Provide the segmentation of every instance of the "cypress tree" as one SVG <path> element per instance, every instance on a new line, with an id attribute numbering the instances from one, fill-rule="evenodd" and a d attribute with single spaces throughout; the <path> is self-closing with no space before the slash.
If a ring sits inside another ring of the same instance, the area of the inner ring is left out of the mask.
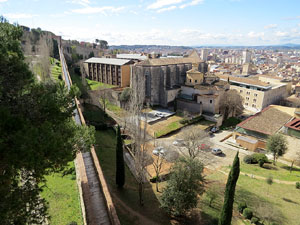
<path id="1" fill-rule="evenodd" d="M 231 225 L 232 214 L 234 199 L 235 189 L 237 181 L 239 176 L 240 170 L 240 165 L 239 160 L 238 153 L 237 153 L 234 159 L 232 167 L 228 177 L 225 193 L 224 202 L 221 214 L 219 220 L 219 225 Z"/>
<path id="2" fill-rule="evenodd" d="M 116 154 L 116 183 L 119 188 L 122 188 L 125 182 L 125 171 L 123 153 L 123 146 L 121 134 L 119 125 L 118 127 L 117 132 L 117 137 Z"/>

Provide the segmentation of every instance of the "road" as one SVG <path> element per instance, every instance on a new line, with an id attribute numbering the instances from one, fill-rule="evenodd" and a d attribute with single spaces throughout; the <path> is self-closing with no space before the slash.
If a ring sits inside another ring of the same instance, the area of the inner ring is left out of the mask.
<path id="1" fill-rule="evenodd" d="M 106 206 L 104 194 L 103 194 L 100 181 L 99 181 L 97 172 L 95 168 L 93 160 L 90 152 L 82 153 L 85 171 L 88 182 L 88 190 L 86 194 L 83 188 L 83 195 L 89 195 L 84 198 L 89 200 L 89 210 L 90 210 L 87 214 L 89 218 L 87 220 L 87 224 L 100 225 L 111 225 L 110 221 Z M 71 86 L 71 82 L 69 79 L 68 73 L 65 60 L 63 55 L 61 55 L 62 67 L 65 80 L 68 90 L 70 90 Z M 82 124 L 77 107 L 74 111 L 74 119 L 77 124 L 82 125 Z M 75 104 L 75 101 L 72 103 Z M 60 52 L 62 52 L 62 48 L 61 50 Z"/>

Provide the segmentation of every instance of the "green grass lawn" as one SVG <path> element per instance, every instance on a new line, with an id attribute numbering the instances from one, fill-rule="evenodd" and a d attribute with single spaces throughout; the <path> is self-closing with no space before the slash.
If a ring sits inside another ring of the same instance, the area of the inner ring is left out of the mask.
<path id="1" fill-rule="evenodd" d="M 59 76 L 62 77 L 62 70 L 60 61 L 58 61 L 58 60 L 51 57 L 50 56 L 50 60 L 51 66 L 50 65 L 51 71 L 51 76 L 53 77 L 55 81 L 59 81 Z"/>
<path id="2" fill-rule="evenodd" d="M 156 138 L 158 138 L 165 135 L 177 130 L 185 126 L 184 124 L 180 123 L 180 119 L 179 121 L 175 121 L 162 128 L 156 132 Z"/>
<path id="3" fill-rule="evenodd" d="M 87 79 L 86 79 L 89 86 L 91 90 L 96 90 L 100 88 L 112 88 L 116 87 L 116 86 L 108 84 L 107 84 L 100 82 Z"/>
<path id="4" fill-rule="evenodd" d="M 263 168 L 259 167 L 259 165 L 257 164 L 247 164 L 243 162 L 241 162 L 241 172 L 248 173 L 246 174 L 252 175 L 250 174 L 266 177 L 272 176 L 274 180 L 275 179 L 276 179 L 284 181 L 299 181 L 300 183 L 300 169 L 298 168 L 293 168 L 293 170 L 291 174 L 289 170 L 291 168 L 290 167 L 286 165 L 279 162 L 277 162 L 275 167 L 273 164 L 269 163 L 264 164 Z"/>
<path id="5" fill-rule="evenodd" d="M 110 190 L 112 194 L 113 201 L 114 201 L 121 224 L 130 225 L 138 225 L 143 223 L 138 220 L 136 216 L 131 214 L 128 209 L 119 204 L 116 199 L 120 199 L 126 206 L 137 212 L 158 224 L 170 224 L 169 218 L 159 207 L 159 203 L 154 193 L 151 185 L 147 184 L 145 189 L 144 198 L 145 204 L 142 208 L 139 204 L 138 199 L 138 186 L 135 179 L 127 167 L 126 168 L 126 182 L 124 188 L 120 190 L 116 186 L 115 182 L 116 164 L 115 151 L 116 139 L 114 131 L 111 129 L 103 131 L 96 131 L 96 152 L 100 162 L 102 169 Z"/>
<path id="6" fill-rule="evenodd" d="M 278 224 L 285 225 L 298 225 L 300 220 L 299 208 L 300 200 L 300 190 L 295 188 L 295 185 L 280 184 L 274 183 L 270 186 L 264 180 L 252 179 L 250 176 L 240 175 L 238 182 L 235 196 L 234 215 L 234 224 L 237 224 L 237 222 L 240 218 L 237 212 L 237 203 L 242 201 L 246 202 L 249 208 L 253 210 L 255 216 L 262 218 L 263 215 L 269 214 Z M 217 219 L 223 203 L 223 192 L 227 177 L 223 174 L 219 172 L 206 176 L 207 181 L 215 181 L 220 190 L 218 197 L 212 208 L 208 206 L 204 193 L 202 200 L 199 204 L 199 208 L 209 221 L 213 221 Z"/>
<path id="7" fill-rule="evenodd" d="M 116 105 L 115 105 L 109 101 L 107 99 L 106 102 L 106 108 L 110 111 L 111 111 L 117 115 L 122 116 L 123 109 Z"/>
<path id="8" fill-rule="evenodd" d="M 78 225 L 83 224 L 83 220 L 81 212 L 79 194 L 76 181 L 76 177 L 75 172 L 73 174 L 67 175 L 63 177 L 61 173 L 55 173 L 46 177 L 46 181 L 47 187 L 44 188 L 41 196 L 46 199 L 49 203 L 49 207 L 50 223 L 48 224 L 55 225 L 65 225 L 73 221 L 77 223 Z M 70 168 L 74 168 L 74 164 L 72 161 L 70 164 Z"/>

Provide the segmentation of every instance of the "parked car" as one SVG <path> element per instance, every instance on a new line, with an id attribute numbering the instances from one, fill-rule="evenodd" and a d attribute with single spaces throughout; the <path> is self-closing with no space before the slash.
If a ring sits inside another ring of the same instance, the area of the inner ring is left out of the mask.
<path id="1" fill-rule="evenodd" d="M 219 148 L 213 148 L 211 151 L 211 153 L 215 155 L 219 155 L 223 154 L 222 150 Z"/>
<path id="2" fill-rule="evenodd" d="M 173 144 L 173 145 L 178 146 L 184 146 L 184 140 L 182 139 L 178 139 L 174 141 Z"/>
<path id="3" fill-rule="evenodd" d="M 163 147 L 162 146 L 158 146 L 160 147 L 155 148 L 152 153 L 157 156 L 160 154 L 163 155 L 165 154 L 165 151 Z"/>
<path id="4" fill-rule="evenodd" d="M 219 128 L 215 126 L 211 128 L 210 132 L 215 133 L 219 131 Z"/>

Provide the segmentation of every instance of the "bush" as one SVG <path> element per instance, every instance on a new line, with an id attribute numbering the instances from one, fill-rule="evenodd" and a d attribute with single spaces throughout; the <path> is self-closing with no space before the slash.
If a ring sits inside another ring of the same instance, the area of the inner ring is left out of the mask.
<path id="1" fill-rule="evenodd" d="M 258 164 L 262 167 L 264 163 L 268 162 L 268 160 L 265 154 L 261 153 L 253 153 L 255 154 L 245 156 L 244 158 L 244 162 L 247 164 L 255 164 L 260 163 Z"/>
<path id="2" fill-rule="evenodd" d="M 252 164 L 253 157 L 252 156 L 252 155 L 246 155 L 243 160 L 246 164 Z"/>
<path id="3" fill-rule="evenodd" d="M 243 215 L 245 218 L 246 219 L 251 219 L 253 215 L 253 213 L 251 209 L 247 208 L 246 207 L 243 211 Z"/>
<path id="4" fill-rule="evenodd" d="M 263 163 L 268 162 L 268 159 L 266 155 L 262 153 L 255 153 L 251 156 L 253 157 L 253 162 L 251 163 L 259 163 L 259 161 L 263 161 Z"/>
<path id="5" fill-rule="evenodd" d="M 299 189 L 300 189 L 300 182 L 296 182 L 296 188 Z"/>
<path id="6" fill-rule="evenodd" d="M 263 160 L 259 160 L 258 163 L 260 167 L 264 167 L 263 166 L 265 162 Z"/>
<path id="7" fill-rule="evenodd" d="M 240 202 L 242 203 L 238 203 L 238 211 L 241 213 L 243 213 L 243 211 L 246 207 L 247 209 L 247 204 L 244 202 Z"/>
<path id="8" fill-rule="evenodd" d="M 254 224 L 259 224 L 259 219 L 256 217 L 252 217 L 251 219 L 251 223 Z"/>

